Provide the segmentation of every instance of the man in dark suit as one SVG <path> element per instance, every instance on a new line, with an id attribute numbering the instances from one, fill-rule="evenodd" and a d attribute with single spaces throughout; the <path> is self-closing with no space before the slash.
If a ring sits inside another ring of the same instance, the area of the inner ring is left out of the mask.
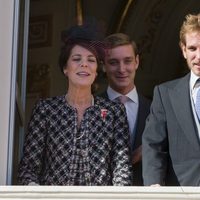
<path id="1" fill-rule="evenodd" d="M 154 92 L 153 100 L 150 112 L 143 135 L 143 172 L 144 184 L 154 186 L 165 185 L 200 186 L 200 125 L 198 116 L 200 107 L 200 85 L 199 81 L 200 77 L 200 14 L 196 15 L 187 15 L 180 31 L 180 45 L 183 55 L 187 62 L 190 72 L 185 77 L 164 83 L 155 87 Z"/>
<path id="2" fill-rule="evenodd" d="M 104 70 L 107 76 L 109 85 L 106 92 L 102 95 L 114 101 L 122 100 L 126 108 L 127 116 L 129 124 L 130 138 L 131 147 L 133 156 L 132 155 L 133 168 L 134 172 L 133 185 L 143 185 L 142 174 L 142 165 L 141 161 L 142 153 L 141 143 L 142 137 L 142 133 L 145 126 L 145 122 L 146 118 L 149 113 L 150 104 L 150 100 L 147 99 L 140 94 L 137 93 L 136 87 L 134 83 L 135 74 L 139 64 L 139 57 L 137 47 L 135 42 L 130 40 L 129 36 L 125 34 L 121 33 L 115 33 L 105 38 L 105 42 L 108 48 L 105 58 L 105 63 Z"/>

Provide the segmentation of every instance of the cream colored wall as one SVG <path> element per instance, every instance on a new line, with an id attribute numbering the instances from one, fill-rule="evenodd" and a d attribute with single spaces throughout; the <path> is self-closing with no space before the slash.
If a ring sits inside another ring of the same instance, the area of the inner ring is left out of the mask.
<path id="1" fill-rule="evenodd" d="M 0 0 L 0 56 L 0 110 L 0 185 L 6 185 L 7 165 L 8 149 L 9 127 L 10 123 L 9 118 L 10 118 L 9 111 L 10 113 L 11 79 L 12 57 L 12 46 L 13 26 L 14 0 Z"/>

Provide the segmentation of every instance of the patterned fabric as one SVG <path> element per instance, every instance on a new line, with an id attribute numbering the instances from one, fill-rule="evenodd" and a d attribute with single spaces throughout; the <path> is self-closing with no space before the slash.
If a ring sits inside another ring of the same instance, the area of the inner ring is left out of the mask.
<path id="1" fill-rule="evenodd" d="M 24 152 L 19 168 L 18 180 L 20 184 L 26 185 L 32 182 L 43 185 L 130 185 L 132 182 L 132 171 L 130 159 L 129 137 L 128 130 L 128 125 L 124 106 L 99 97 L 95 97 L 95 104 L 87 109 L 84 114 L 79 130 L 77 128 L 77 113 L 75 109 L 66 103 L 64 96 L 50 98 L 45 100 L 40 100 L 36 105 L 33 111 L 32 117 L 29 124 L 28 132 L 25 139 Z"/>

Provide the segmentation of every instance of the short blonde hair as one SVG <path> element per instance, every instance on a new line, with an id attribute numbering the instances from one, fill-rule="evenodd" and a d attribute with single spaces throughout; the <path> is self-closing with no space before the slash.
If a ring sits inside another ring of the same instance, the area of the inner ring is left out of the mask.
<path id="1" fill-rule="evenodd" d="M 185 37 L 186 33 L 193 32 L 200 32 L 200 13 L 196 14 L 198 15 L 194 15 L 190 14 L 186 15 L 185 20 L 182 25 L 180 31 L 180 45 L 183 44 L 185 45 L 186 44 Z"/>

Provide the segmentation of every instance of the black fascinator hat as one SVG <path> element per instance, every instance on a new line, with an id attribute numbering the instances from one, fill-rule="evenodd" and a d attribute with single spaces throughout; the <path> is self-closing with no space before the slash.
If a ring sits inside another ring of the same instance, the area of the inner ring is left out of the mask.
<path id="1" fill-rule="evenodd" d="M 94 24 L 85 24 L 81 25 L 76 25 L 71 27 L 70 29 L 62 31 L 61 35 L 62 41 L 67 42 L 69 40 L 76 40 L 76 39 L 88 41 L 99 41 L 103 40 L 103 36 L 101 32 L 98 27 Z"/>
<path id="2" fill-rule="evenodd" d="M 75 45 L 79 45 L 82 46 L 90 51 L 96 56 L 98 63 L 100 63 L 104 60 L 105 52 L 105 45 L 103 41 L 103 32 L 98 29 L 97 25 L 93 24 L 86 24 L 82 25 L 79 25 L 73 26 L 70 28 L 61 32 L 61 39 L 63 43 L 59 60 L 59 65 L 62 71 L 65 66 L 70 54 L 71 50 Z"/>

